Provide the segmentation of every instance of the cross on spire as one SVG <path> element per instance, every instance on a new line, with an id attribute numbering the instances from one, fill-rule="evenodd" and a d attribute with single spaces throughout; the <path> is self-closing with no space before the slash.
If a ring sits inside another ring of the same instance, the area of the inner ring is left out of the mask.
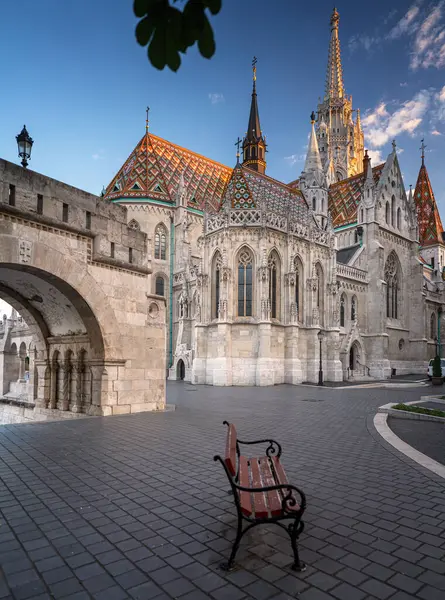
<path id="1" fill-rule="evenodd" d="M 236 152 L 237 160 L 237 164 L 239 163 L 240 151 L 240 147 L 242 144 L 242 140 L 241 140 L 238 135 L 237 141 L 235 142 L 235 146 L 237 146 L 237 154 Z"/>
<path id="2" fill-rule="evenodd" d="M 146 133 L 148 133 L 149 125 L 149 120 L 148 116 L 150 108 L 147 105 L 146 112 Z"/>
<path id="3" fill-rule="evenodd" d="M 421 150 L 422 166 L 424 166 L 425 150 L 427 146 L 424 143 L 424 138 L 422 138 L 421 142 L 421 146 L 420 148 Z"/>
<path id="4" fill-rule="evenodd" d="M 252 62 L 253 76 L 253 80 L 255 83 L 256 79 L 256 70 L 257 58 L 258 57 L 254 56 Z"/>
<path id="5" fill-rule="evenodd" d="M 396 141 L 397 140 L 393 139 L 392 144 L 393 152 L 396 152 Z"/>

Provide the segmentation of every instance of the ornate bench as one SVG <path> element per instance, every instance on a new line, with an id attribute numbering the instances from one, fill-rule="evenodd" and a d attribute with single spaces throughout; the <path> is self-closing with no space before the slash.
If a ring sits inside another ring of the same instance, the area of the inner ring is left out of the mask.
<path id="1" fill-rule="evenodd" d="M 235 541 L 228 562 L 221 566 L 228 571 L 233 568 L 235 558 L 242 536 L 253 527 L 261 524 L 274 523 L 280 526 L 289 534 L 294 557 L 293 569 L 297 571 L 304 571 L 306 566 L 299 558 L 297 541 L 304 527 L 302 518 L 306 505 L 305 494 L 299 489 L 288 482 L 284 469 L 280 461 L 282 450 L 279 442 L 269 439 L 246 442 L 238 439 L 235 426 L 224 421 L 228 428 L 225 457 L 215 456 L 214 460 L 222 463 L 230 483 L 236 505 L 238 522 Z M 240 445 L 253 445 L 255 444 L 268 444 L 265 455 L 254 457 L 248 457 L 240 453 Z M 292 520 L 287 525 L 282 523 L 283 520 Z M 248 525 L 243 528 L 243 521 L 247 521 Z"/>

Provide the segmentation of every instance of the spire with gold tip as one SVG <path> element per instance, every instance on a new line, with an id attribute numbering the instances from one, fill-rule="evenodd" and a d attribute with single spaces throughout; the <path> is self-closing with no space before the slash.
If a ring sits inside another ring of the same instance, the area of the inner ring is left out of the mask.
<path id="1" fill-rule="evenodd" d="M 266 148 L 266 141 L 261 130 L 259 115 L 256 87 L 256 69 L 257 59 L 255 56 L 252 61 L 253 79 L 253 86 L 250 111 L 247 131 L 243 143 L 243 165 L 262 174 L 265 174 L 266 164 L 265 156 Z"/>
<path id="2" fill-rule="evenodd" d="M 344 95 L 344 90 L 342 66 L 341 59 L 339 35 L 338 31 L 339 25 L 339 14 L 336 8 L 334 8 L 330 23 L 331 23 L 331 36 L 329 50 L 325 96 L 327 98 L 342 98 Z"/>

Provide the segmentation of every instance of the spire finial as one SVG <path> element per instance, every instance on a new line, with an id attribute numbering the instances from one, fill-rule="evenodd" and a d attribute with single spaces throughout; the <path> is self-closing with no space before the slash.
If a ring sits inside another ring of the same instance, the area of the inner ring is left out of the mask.
<path id="1" fill-rule="evenodd" d="M 337 7 L 334 7 L 330 22 L 331 24 L 331 28 L 338 28 L 339 18 L 339 14 L 336 8 Z"/>
<path id="2" fill-rule="evenodd" d="M 146 112 L 146 133 L 148 133 L 149 127 L 149 120 L 148 116 L 150 108 L 147 105 Z"/>
<path id="3" fill-rule="evenodd" d="M 427 146 L 424 143 L 424 138 L 422 138 L 421 142 L 421 146 L 420 148 L 421 150 L 422 166 L 424 166 L 425 150 Z"/>
<path id="4" fill-rule="evenodd" d="M 256 70 L 257 58 L 258 57 L 254 56 L 252 62 L 253 80 L 253 89 L 255 92 L 256 84 Z"/>
<path id="5" fill-rule="evenodd" d="M 311 122 L 311 124 L 315 124 L 316 120 L 316 116 L 314 111 L 313 110 L 310 116 Z"/>
<path id="6" fill-rule="evenodd" d="M 241 144 L 242 146 L 242 140 L 241 140 L 238 135 L 237 142 L 236 140 L 235 144 L 237 147 L 237 151 L 236 155 L 237 159 L 237 165 L 239 164 L 240 150 L 239 151 Z"/>
<path id="7" fill-rule="evenodd" d="M 393 139 L 392 144 L 393 151 L 395 154 L 396 150 L 396 141 L 397 140 Z"/>

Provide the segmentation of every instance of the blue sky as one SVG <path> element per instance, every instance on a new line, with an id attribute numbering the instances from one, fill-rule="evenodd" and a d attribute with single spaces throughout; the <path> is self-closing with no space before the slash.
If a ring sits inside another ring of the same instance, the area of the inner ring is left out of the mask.
<path id="1" fill-rule="evenodd" d="M 194 48 L 189 50 L 178 73 L 159 72 L 147 62 L 145 51 L 134 42 L 135 19 L 131 0 L 78 0 L 74 2 L 24 0 L 3 3 L 0 30 L 3 87 L 0 99 L 0 157 L 17 162 L 15 137 L 25 122 L 35 142 L 30 168 L 94 193 L 107 185 L 144 133 L 146 105 L 150 105 L 151 132 L 228 165 L 235 164 L 235 140 L 247 127 L 251 88 L 251 60 L 254 53 L 258 58 L 258 88 L 261 125 L 269 141 L 268 174 L 286 182 L 295 179 L 302 170 L 309 125 L 309 117 L 324 89 L 332 0 L 312 0 L 310 5 L 300 0 L 224 0 L 221 14 L 213 18 L 217 47 L 216 56 L 210 61 L 201 58 Z M 386 157 L 391 148 L 391 140 L 396 137 L 406 185 L 415 184 L 420 163 L 419 142 L 424 135 L 427 146 L 426 161 L 438 203 L 445 218 L 445 172 L 443 160 L 445 142 L 445 1 L 376 0 L 364 11 L 353 0 L 343 0 L 336 5 L 340 13 L 340 33 L 346 92 L 353 95 L 354 108 L 361 108 L 365 129 L 365 143 L 375 158 Z"/>

